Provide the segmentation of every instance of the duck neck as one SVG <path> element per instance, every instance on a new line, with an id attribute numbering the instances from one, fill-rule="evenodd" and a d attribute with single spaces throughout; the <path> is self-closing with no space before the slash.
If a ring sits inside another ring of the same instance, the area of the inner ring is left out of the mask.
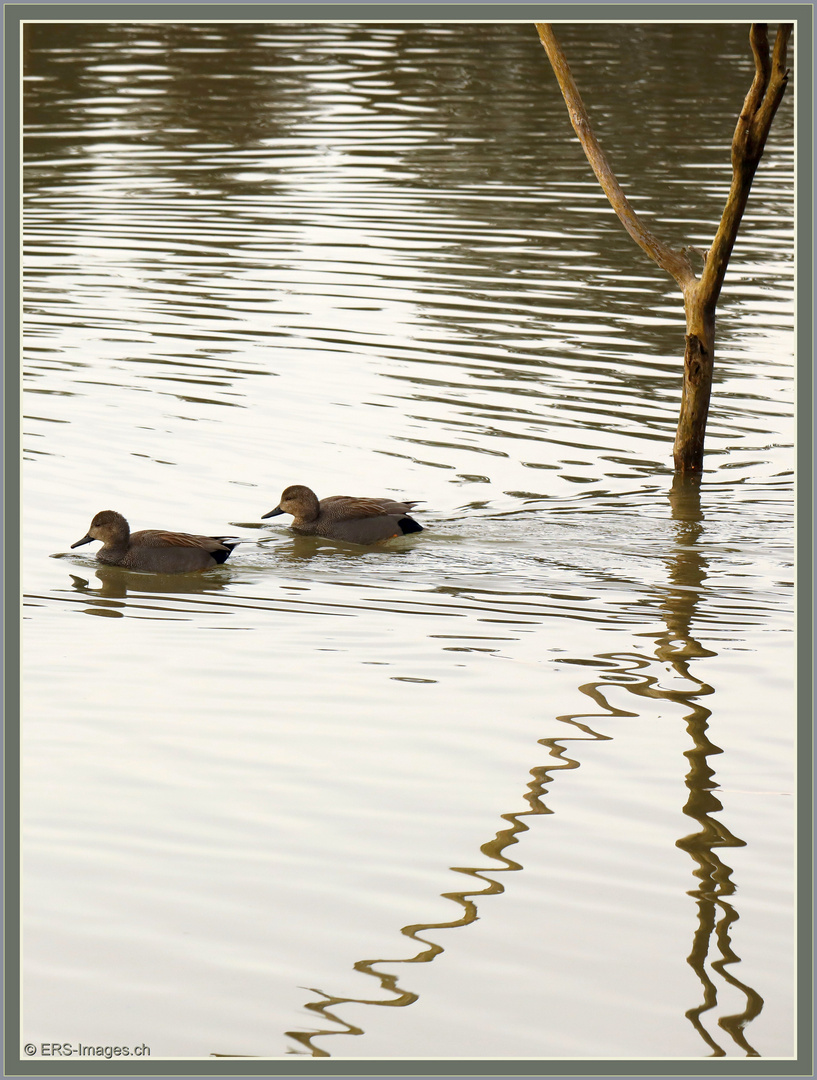
<path id="1" fill-rule="evenodd" d="M 128 526 L 125 524 L 117 530 L 116 533 L 105 538 L 102 548 L 97 553 L 97 557 L 100 561 L 107 562 L 116 562 L 127 552 L 130 542 L 130 531 Z"/>

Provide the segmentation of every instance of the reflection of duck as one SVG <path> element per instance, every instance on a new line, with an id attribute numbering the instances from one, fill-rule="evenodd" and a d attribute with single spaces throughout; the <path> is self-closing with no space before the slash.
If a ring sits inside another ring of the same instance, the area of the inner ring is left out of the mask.
<path id="1" fill-rule="evenodd" d="M 183 574 L 140 573 L 123 568 L 98 564 L 91 579 L 70 574 L 71 586 L 76 592 L 83 593 L 95 601 L 133 598 L 144 598 L 158 593 L 167 601 L 162 607 L 174 616 L 185 609 L 181 598 L 188 596 L 215 597 L 226 590 L 225 577 L 206 574 Z M 179 599 L 179 607 L 168 601 L 173 598 Z"/>
<path id="2" fill-rule="evenodd" d="M 131 534 L 128 523 L 121 514 L 108 510 L 96 514 L 85 537 L 71 545 L 72 549 L 95 540 L 103 541 L 103 547 L 97 551 L 96 558 L 103 563 L 133 570 L 160 573 L 181 573 L 209 569 L 225 562 L 239 541 L 234 538 L 205 536 L 155 530 L 143 530 Z"/>
<path id="3" fill-rule="evenodd" d="M 401 535 L 422 531 L 423 527 L 407 514 L 416 502 L 399 502 L 386 498 L 358 498 L 346 496 L 334 496 L 319 500 L 311 489 L 302 485 L 293 485 L 284 490 L 279 505 L 273 510 L 263 515 L 264 519 L 287 513 L 293 516 L 292 528 L 298 533 L 360 544 L 378 543 Z"/>

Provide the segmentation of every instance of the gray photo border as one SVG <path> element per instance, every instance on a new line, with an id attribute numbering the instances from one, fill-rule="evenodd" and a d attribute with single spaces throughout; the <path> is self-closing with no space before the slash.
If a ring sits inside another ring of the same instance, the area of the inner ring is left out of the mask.
<path id="1" fill-rule="evenodd" d="M 654 0 L 637 3 L 554 4 L 482 3 L 256 3 L 3 3 L 4 111 L 4 443 L 4 701 L 5 945 L 4 1076 L 353 1076 L 380 1077 L 775 1076 L 813 1076 L 813 921 L 813 808 L 813 620 L 814 517 L 813 246 L 813 3 L 664 3 Z M 96 1062 L 26 1060 L 20 1057 L 19 838 L 20 568 L 17 553 L 20 534 L 20 217 L 20 33 L 24 21 L 138 21 L 157 20 L 438 22 L 633 21 L 796 21 L 796 205 L 797 493 L 796 538 L 797 551 L 798 851 L 797 896 L 798 940 L 797 1055 L 794 1059 L 584 1060 L 492 1060 L 214 1059 Z"/>

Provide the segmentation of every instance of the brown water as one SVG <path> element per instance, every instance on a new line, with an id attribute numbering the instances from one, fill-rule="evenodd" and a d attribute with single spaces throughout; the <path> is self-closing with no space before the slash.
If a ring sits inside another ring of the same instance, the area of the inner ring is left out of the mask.
<path id="1" fill-rule="evenodd" d="M 681 297 L 620 229 L 580 151 L 532 24 L 166 24 L 31 25 L 26 45 L 23 835 L 24 840 L 23 1041 L 150 1046 L 152 1059 L 223 1054 L 385 1059 L 788 1057 L 794 1053 L 793 334 L 793 97 L 784 98 L 761 166 L 721 299 L 716 377 L 701 490 L 672 488 L 671 447 L 679 401 L 683 327 Z M 600 135 L 636 207 L 669 243 L 709 244 L 729 182 L 729 140 L 752 70 L 745 26 L 571 24 L 558 31 Z M 295 481 L 329 493 L 415 497 L 426 532 L 374 551 L 291 537 L 284 519 L 260 520 Z M 206 575 L 168 578 L 100 568 L 90 547 L 69 551 L 97 511 L 111 507 L 133 524 L 246 537 L 226 566 Z"/>

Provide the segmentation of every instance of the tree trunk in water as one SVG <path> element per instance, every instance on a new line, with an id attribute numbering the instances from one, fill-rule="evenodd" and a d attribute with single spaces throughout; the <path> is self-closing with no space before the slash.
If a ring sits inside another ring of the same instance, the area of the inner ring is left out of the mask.
<path id="1" fill-rule="evenodd" d="M 550 24 L 540 22 L 536 27 L 565 100 L 572 125 L 603 190 L 628 233 L 656 263 L 676 280 L 684 296 L 686 328 L 682 401 L 674 448 L 675 471 L 692 474 L 702 471 L 704 443 L 714 365 L 715 317 L 718 298 L 753 180 L 775 114 L 787 86 L 786 52 L 793 24 L 779 24 L 772 58 L 769 53 L 767 23 L 755 23 L 750 28 L 750 42 L 755 61 L 755 75 L 740 114 L 732 143 L 732 184 L 712 247 L 702 255 L 705 263 L 699 280 L 695 274 L 685 248 L 679 253 L 663 243 L 643 225 L 625 196 L 591 128 L 589 118 L 563 52 Z"/>
<path id="2" fill-rule="evenodd" d="M 700 288 L 696 286 L 685 292 L 686 331 L 682 398 L 674 448 L 675 469 L 682 472 L 700 472 L 703 465 L 704 440 L 709 407 L 714 366 L 715 314 L 714 304 L 707 304 L 700 294 Z"/>

